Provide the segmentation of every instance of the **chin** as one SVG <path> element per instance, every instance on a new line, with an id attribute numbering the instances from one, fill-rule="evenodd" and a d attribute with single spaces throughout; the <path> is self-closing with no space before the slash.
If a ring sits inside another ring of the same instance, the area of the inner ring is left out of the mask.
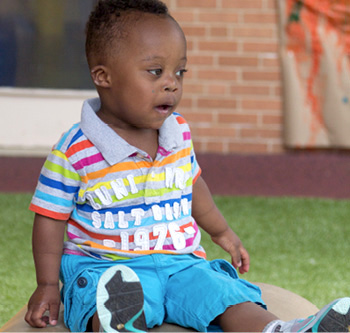
<path id="1" fill-rule="evenodd" d="M 134 127 L 140 130 L 159 130 L 162 126 L 164 122 L 164 121 L 160 122 L 155 122 L 151 124 L 143 124 L 135 125 Z"/>
<path id="2" fill-rule="evenodd" d="M 162 126 L 164 122 L 163 122 L 159 125 L 154 125 L 150 128 L 154 130 L 159 130 Z"/>

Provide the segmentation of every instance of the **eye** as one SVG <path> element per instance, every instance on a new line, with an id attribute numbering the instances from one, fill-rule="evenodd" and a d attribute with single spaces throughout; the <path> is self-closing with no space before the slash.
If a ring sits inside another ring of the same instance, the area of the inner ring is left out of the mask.
<path id="1" fill-rule="evenodd" d="M 187 69 L 184 69 L 180 70 L 176 72 L 176 76 L 183 77 L 184 75 L 188 70 Z"/>
<path id="2" fill-rule="evenodd" d="M 152 70 L 148 70 L 149 73 L 156 76 L 161 76 L 163 72 L 162 69 L 154 69 Z"/>

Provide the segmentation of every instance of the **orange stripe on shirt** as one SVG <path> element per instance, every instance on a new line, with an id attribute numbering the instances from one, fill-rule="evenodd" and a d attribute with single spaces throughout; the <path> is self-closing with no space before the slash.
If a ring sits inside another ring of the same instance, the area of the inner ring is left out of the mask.
<path id="1" fill-rule="evenodd" d="M 31 203 L 29 207 L 30 210 L 36 213 L 56 220 L 60 220 L 65 221 L 69 219 L 70 213 L 66 214 L 61 213 L 57 213 L 46 209 L 42 208 Z"/>
<path id="2" fill-rule="evenodd" d="M 205 252 L 203 251 L 194 251 L 193 254 L 195 254 L 195 255 L 203 258 L 206 259 L 206 257 L 207 257 Z"/>
<path id="3" fill-rule="evenodd" d="M 105 235 L 97 233 L 92 232 L 85 229 L 80 225 L 76 222 L 73 220 L 71 219 L 67 222 L 87 235 L 91 238 L 101 240 L 103 240 L 107 238 L 116 242 L 121 242 L 121 237 L 119 236 Z"/>
<path id="4" fill-rule="evenodd" d="M 89 140 L 85 140 L 80 142 L 79 142 L 73 145 L 67 150 L 66 155 L 68 157 L 69 157 L 82 150 L 93 147 L 94 146 Z"/>
<path id="5" fill-rule="evenodd" d="M 190 155 L 191 149 L 192 148 L 186 148 L 181 150 L 175 154 L 172 154 L 167 157 L 165 157 L 162 161 L 158 162 L 156 161 L 154 165 L 155 167 L 159 167 L 167 164 L 171 164 L 176 162 L 177 161 L 182 158 Z"/>
<path id="6" fill-rule="evenodd" d="M 179 124 L 186 124 L 187 123 L 185 119 L 181 116 L 176 116 L 176 119 Z"/>
<path id="7" fill-rule="evenodd" d="M 124 162 L 118 163 L 110 167 L 105 168 L 98 171 L 89 173 L 85 176 L 81 176 L 83 183 L 88 183 L 88 180 L 99 179 L 97 178 L 102 178 L 108 174 L 111 173 L 123 171 L 133 170 L 143 168 L 149 168 L 152 163 L 150 162 L 143 161 L 137 162 L 131 161 L 133 162 Z"/>
<path id="8" fill-rule="evenodd" d="M 196 175 L 193 180 L 193 184 L 195 184 L 200 175 L 201 175 L 202 171 L 200 168 L 198 172 Z"/>

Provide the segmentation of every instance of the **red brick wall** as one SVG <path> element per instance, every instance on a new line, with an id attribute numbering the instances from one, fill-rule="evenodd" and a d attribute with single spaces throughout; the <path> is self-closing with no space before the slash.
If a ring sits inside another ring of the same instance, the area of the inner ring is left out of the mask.
<path id="1" fill-rule="evenodd" d="M 188 41 L 188 72 L 185 77 L 183 99 L 178 111 L 182 113 L 191 125 L 196 152 L 239 153 L 273 153 L 283 151 L 282 132 L 282 111 L 280 69 L 278 54 L 278 41 L 276 0 L 165 0 L 172 14 L 182 26 Z"/>

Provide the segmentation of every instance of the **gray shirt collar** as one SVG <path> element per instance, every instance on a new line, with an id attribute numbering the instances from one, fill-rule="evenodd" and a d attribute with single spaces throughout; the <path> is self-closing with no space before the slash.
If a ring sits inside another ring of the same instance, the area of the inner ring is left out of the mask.
<path id="1" fill-rule="evenodd" d="M 95 145 L 109 164 L 113 165 L 123 160 L 133 154 L 139 152 L 144 154 L 144 152 L 128 143 L 98 117 L 96 114 L 100 107 L 100 98 L 93 98 L 85 101 L 83 105 L 81 117 L 81 128 L 86 137 Z M 159 145 L 169 152 L 183 144 L 183 133 L 174 115 L 172 115 L 166 119 L 159 131 Z"/>

